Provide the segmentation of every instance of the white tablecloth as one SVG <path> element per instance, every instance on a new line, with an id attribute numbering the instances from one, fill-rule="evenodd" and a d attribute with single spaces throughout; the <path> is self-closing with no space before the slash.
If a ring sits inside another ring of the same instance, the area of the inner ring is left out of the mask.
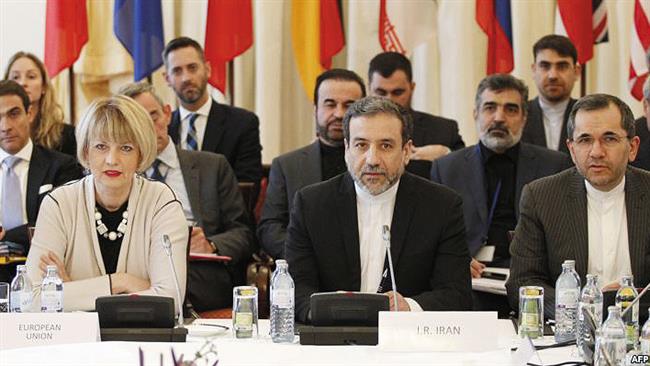
<path id="1" fill-rule="evenodd" d="M 214 337 L 220 359 L 219 366 L 238 365 L 415 365 L 491 365 L 506 366 L 510 364 L 511 356 L 510 348 L 519 345 L 510 320 L 499 320 L 498 324 L 499 350 L 488 352 L 479 352 L 449 353 L 445 352 L 417 353 L 400 353 L 386 352 L 375 346 L 300 346 L 297 341 L 293 344 L 274 344 L 268 335 L 268 321 L 262 320 L 260 324 L 260 335 L 257 339 L 247 340 L 234 340 L 230 331 Z M 0 351 L 0 365 L 6 366 L 15 365 L 109 365 L 113 366 L 122 365 L 139 366 L 139 347 L 144 350 L 145 365 L 160 365 L 160 354 L 163 354 L 164 365 L 172 365 L 171 347 L 177 355 L 184 354 L 187 361 L 205 342 L 207 338 L 189 336 L 187 343 L 105 342 L 36 347 Z M 574 346 L 538 352 L 544 364 L 573 360 L 578 360 L 577 350 Z M 210 320 L 215 323 L 231 325 L 229 320 Z M 529 362 L 541 363 L 536 355 Z"/>

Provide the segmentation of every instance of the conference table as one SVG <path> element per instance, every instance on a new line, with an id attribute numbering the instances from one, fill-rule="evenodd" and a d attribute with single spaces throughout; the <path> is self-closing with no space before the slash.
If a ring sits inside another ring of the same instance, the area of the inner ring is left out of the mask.
<path id="1" fill-rule="evenodd" d="M 297 337 L 293 344 L 275 344 L 270 340 L 268 320 L 261 320 L 259 337 L 247 340 L 234 339 L 231 330 L 222 330 L 218 327 L 189 325 L 189 334 L 186 343 L 120 342 L 102 342 L 34 347 L 0 351 L 0 365 L 6 366 L 15 365 L 107 365 L 139 365 L 141 348 L 145 365 L 173 365 L 171 348 L 177 357 L 182 354 L 186 360 L 203 347 L 212 345 L 218 353 L 219 366 L 236 365 L 408 365 L 492 365 L 505 366 L 510 365 L 514 354 L 510 348 L 518 346 L 520 341 L 515 333 L 512 323 L 508 320 L 499 320 L 497 329 L 499 349 L 487 352 L 472 352 L 470 348 L 465 352 L 422 352 L 416 353 L 388 352 L 377 346 L 304 346 L 299 344 Z M 569 347 L 546 349 L 532 356 L 529 362 L 536 364 L 553 364 L 568 361 L 578 361 L 579 357 L 575 346 Z M 202 323 L 225 325 L 231 327 L 231 321 L 227 319 L 200 319 Z M 535 341 L 536 345 L 552 343 L 552 336 Z M 213 365 L 217 357 L 213 356 L 205 362 L 196 365 Z M 495 334 L 495 330 L 486 330 L 486 335 Z"/>

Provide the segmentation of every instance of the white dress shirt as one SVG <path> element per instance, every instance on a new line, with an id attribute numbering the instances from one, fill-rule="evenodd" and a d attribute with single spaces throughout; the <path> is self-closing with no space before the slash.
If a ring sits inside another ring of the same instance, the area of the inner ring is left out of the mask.
<path id="1" fill-rule="evenodd" d="M 601 287 L 613 282 L 619 282 L 622 276 L 632 274 L 630 260 L 625 199 L 625 177 L 615 188 L 608 192 L 603 192 L 596 189 L 585 180 L 587 195 L 588 217 L 588 274 L 599 274 L 599 283 Z"/>
<path id="2" fill-rule="evenodd" d="M 199 114 L 194 125 L 196 130 L 197 142 L 197 149 L 201 151 L 208 118 L 211 108 L 212 102 L 212 98 L 209 98 L 197 111 L 193 112 L 186 109 L 182 106 L 179 106 L 181 125 L 179 136 L 182 149 L 188 149 L 186 140 L 189 127 L 190 114 L 194 113 Z"/>
<path id="3" fill-rule="evenodd" d="M 13 155 L 22 159 L 14 166 L 14 170 L 20 181 L 22 204 L 23 214 L 22 212 L 23 220 L 23 224 L 27 223 L 26 199 L 28 174 L 30 162 L 33 150 L 33 144 L 31 138 L 26 145 L 17 153 Z M 2 166 L 0 169 L 0 207 L 2 207 L 2 197 L 3 193 L 2 190 L 4 185 L 5 165 L 1 164 L 5 158 L 11 155 L 0 148 L 0 163 Z M 0 213 L 0 221 L 2 216 Z"/>
<path id="4" fill-rule="evenodd" d="M 168 139 L 167 147 L 156 157 L 162 162 L 159 166 L 159 170 L 162 176 L 165 177 L 165 183 L 171 187 L 180 202 L 181 202 L 184 214 L 189 225 L 194 225 L 198 222 L 194 216 L 185 184 L 176 149 L 173 143 L 171 143 L 171 139 Z M 152 174 L 153 168 L 151 167 L 147 169 L 146 173 L 149 178 Z"/>
<path id="5" fill-rule="evenodd" d="M 386 247 L 382 235 L 382 229 L 383 225 L 391 226 L 396 196 L 399 185 L 399 181 L 390 188 L 381 194 L 374 196 L 365 191 L 355 182 L 359 240 L 361 272 L 361 292 L 370 293 L 376 293 L 381 282 L 386 254 Z M 405 297 L 412 311 L 421 311 L 422 309 L 416 301 Z"/>
<path id="6" fill-rule="evenodd" d="M 547 148 L 554 150 L 559 150 L 560 144 L 565 142 L 560 141 L 564 116 L 569 100 L 553 105 L 548 105 L 539 97 L 539 103 L 543 113 L 543 118 L 546 141 Z"/>

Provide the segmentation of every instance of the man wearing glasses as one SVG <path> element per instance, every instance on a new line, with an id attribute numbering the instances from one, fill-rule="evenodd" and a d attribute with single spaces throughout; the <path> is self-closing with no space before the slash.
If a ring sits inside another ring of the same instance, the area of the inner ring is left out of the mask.
<path id="1" fill-rule="evenodd" d="M 646 286 L 650 279 L 650 270 L 645 262 L 647 241 L 650 236 L 650 173 L 627 165 L 636 158 L 640 140 L 635 134 L 634 118 L 628 106 L 618 98 L 603 94 L 593 94 L 580 99 L 572 109 L 567 126 L 567 145 L 576 167 L 531 183 L 522 192 L 520 218 L 511 247 L 511 273 L 506 285 L 511 306 L 517 308 L 519 286 L 544 286 L 545 316 L 553 319 L 555 297 L 554 286 L 564 260 L 576 260 L 576 270 L 584 282 L 587 273 L 599 275 L 600 285 L 606 289 L 615 289 L 622 275 L 633 274 L 636 287 Z"/>

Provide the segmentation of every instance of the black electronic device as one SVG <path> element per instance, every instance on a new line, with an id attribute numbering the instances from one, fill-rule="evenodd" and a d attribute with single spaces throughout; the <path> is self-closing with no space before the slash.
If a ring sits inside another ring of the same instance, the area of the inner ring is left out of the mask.
<path id="1" fill-rule="evenodd" d="M 378 341 L 378 311 L 389 311 L 389 298 L 383 294 L 362 293 L 352 292 L 312 293 L 310 300 L 312 325 L 299 326 L 300 344 L 307 345 L 376 345 Z"/>
<path id="2" fill-rule="evenodd" d="M 97 297 L 95 305 L 99 318 L 101 337 L 102 341 L 145 341 L 168 342 L 184 342 L 187 334 L 187 329 L 180 327 L 175 327 L 175 318 L 174 301 L 172 297 L 156 296 L 124 295 Z"/>

